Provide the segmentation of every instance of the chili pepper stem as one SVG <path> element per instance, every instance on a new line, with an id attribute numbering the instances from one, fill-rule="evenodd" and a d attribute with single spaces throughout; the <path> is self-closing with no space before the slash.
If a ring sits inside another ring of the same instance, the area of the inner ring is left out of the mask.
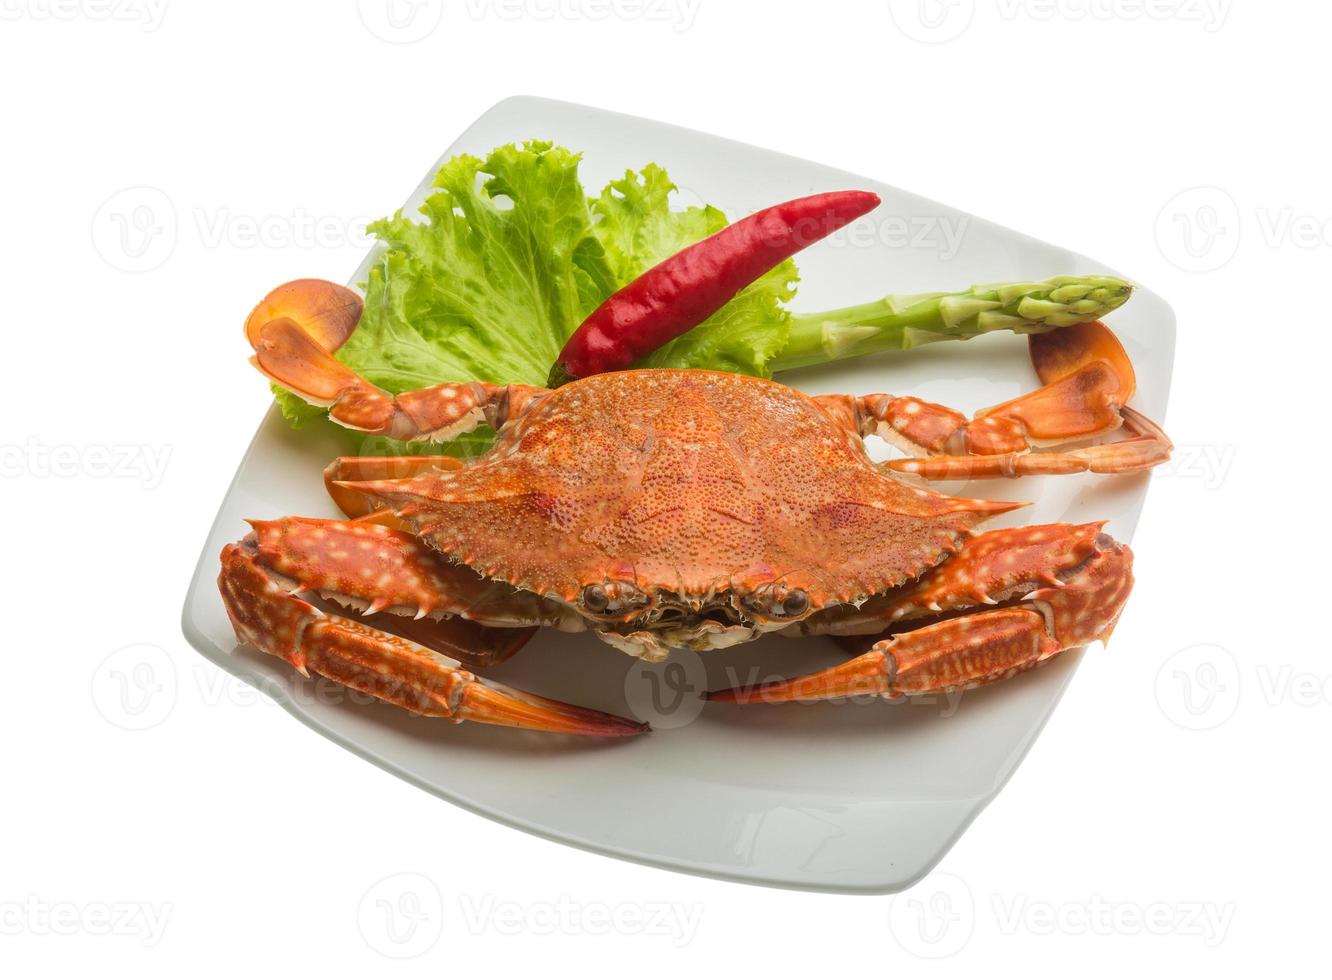
<path id="1" fill-rule="evenodd" d="M 557 388 L 576 380 L 563 366 L 558 360 L 552 367 L 545 386 L 552 389 Z"/>
<path id="2" fill-rule="evenodd" d="M 963 340 L 996 330 L 1032 333 L 1099 319 L 1128 300 L 1133 287 L 1122 279 L 1105 276 L 1061 276 L 1044 281 L 975 286 L 963 292 L 884 297 L 875 301 L 828 311 L 791 316 L 787 346 L 768 365 L 773 373 L 881 351 L 901 351 L 935 341 Z"/>

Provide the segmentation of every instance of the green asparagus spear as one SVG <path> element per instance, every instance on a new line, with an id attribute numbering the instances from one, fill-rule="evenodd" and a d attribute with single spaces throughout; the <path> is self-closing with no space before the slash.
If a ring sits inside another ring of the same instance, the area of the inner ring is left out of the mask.
<path id="1" fill-rule="evenodd" d="M 1105 276 L 1058 276 L 1045 281 L 980 285 L 958 293 L 933 293 L 910 296 L 887 296 L 873 302 L 819 313 L 791 315 L 788 343 L 767 367 L 774 372 L 882 351 L 903 350 L 940 340 L 962 340 L 999 329 L 1028 334 L 1101 318 L 1127 301 L 1134 287 L 1121 279 Z"/>

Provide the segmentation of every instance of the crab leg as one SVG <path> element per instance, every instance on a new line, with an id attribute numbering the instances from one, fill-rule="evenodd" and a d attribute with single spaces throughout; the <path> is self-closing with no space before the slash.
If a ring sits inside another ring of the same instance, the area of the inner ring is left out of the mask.
<path id="1" fill-rule="evenodd" d="M 256 541 L 250 540 L 224 548 L 219 586 L 230 618 L 240 640 L 287 661 L 307 676 L 311 672 L 419 714 L 460 722 L 465 720 L 559 733 L 605 736 L 635 735 L 647 730 L 648 726 L 599 711 L 539 697 L 479 678 L 453 659 L 414 642 L 342 616 L 325 612 L 291 591 L 290 582 L 266 568 Z"/>
<path id="2" fill-rule="evenodd" d="M 523 385 L 497 385 L 481 382 L 445 383 L 394 395 L 368 382 L 332 355 L 354 331 L 362 311 L 362 301 L 354 291 L 330 282 L 306 279 L 280 285 L 261 301 L 246 320 L 245 333 L 255 352 L 250 362 L 269 378 L 311 404 L 329 408 L 329 418 L 344 427 L 401 440 L 446 441 L 471 430 L 483 420 L 498 429 L 508 418 L 522 414 L 534 399 L 547 394 L 547 389 Z"/>
<path id="3" fill-rule="evenodd" d="M 1094 554 L 1075 570 L 1061 577 L 1058 584 L 1038 589 L 1012 605 L 946 619 L 878 641 L 865 654 L 822 672 L 751 688 L 735 688 L 708 694 L 710 700 L 739 703 L 825 700 L 869 693 L 887 698 L 953 692 L 994 682 L 1031 668 L 1065 650 L 1108 638 L 1132 587 L 1131 551 L 1101 534 Z"/>
<path id="4" fill-rule="evenodd" d="M 1137 387 L 1132 365 L 1116 336 L 1103 323 L 1091 322 L 1029 337 L 1033 362 L 1044 387 L 979 413 L 971 419 L 950 408 L 916 398 L 872 394 L 835 406 L 836 398 L 824 398 L 825 405 L 850 418 L 862 435 L 876 434 L 911 453 L 914 458 L 891 460 L 888 468 L 933 480 L 1063 474 L 1082 472 L 1121 473 L 1148 469 L 1168 459 L 1173 446 L 1159 426 L 1126 405 Z M 1041 452 L 1032 450 L 1104 436 L 1122 427 L 1130 435 L 1126 440 L 1067 451 Z"/>
<path id="5" fill-rule="evenodd" d="M 1061 475 L 1085 472 L 1104 474 L 1132 473 L 1150 469 L 1168 460 L 1174 447 L 1161 428 L 1133 409 L 1121 407 L 1118 411 L 1123 429 L 1130 434 L 1129 438 L 1115 442 L 1059 452 L 1036 452 L 1025 450 L 1010 450 L 988 456 L 975 449 L 976 455 L 942 454 L 927 458 L 895 459 L 888 462 L 889 469 L 919 476 L 927 480 L 981 479 L 1003 477 L 1011 478 L 1036 475 Z"/>
<path id="6" fill-rule="evenodd" d="M 397 457 L 339 457 L 326 467 L 323 474 L 326 491 L 344 513 L 351 518 L 365 518 L 375 513 L 375 521 L 406 530 L 405 524 L 375 511 L 373 503 L 363 494 L 346 485 L 345 481 L 360 481 L 410 478 L 432 470 L 457 470 L 463 467 L 462 461 L 450 456 L 401 456 Z"/>

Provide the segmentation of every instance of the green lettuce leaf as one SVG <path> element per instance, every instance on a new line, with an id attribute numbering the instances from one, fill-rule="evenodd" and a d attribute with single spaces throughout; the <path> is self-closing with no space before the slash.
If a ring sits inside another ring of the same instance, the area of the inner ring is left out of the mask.
<path id="1" fill-rule="evenodd" d="M 580 155 L 542 140 L 497 148 L 483 159 L 467 155 L 452 158 L 439 170 L 418 221 L 398 213 L 368 226 L 385 246 L 364 282 L 365 311 L 359 326 L 336 356 L 376 385 L 395 393 L 446 381 L 471 380 L 542 385 L 567 338 L 607 296 L 671 254 L 725 227 L 726 215 L 712 206 L 671 209 L 676 188 L 662 168 L 652 163 L 609 183 L 596 198 L 588 198 L 578 176 Z M 749 287 L 712 318 L 645 359 L 642 366 L 705 368 L 766 376 L 768 360 L 786 345 L 789 315 L 782 305 L 793 296 L 797 269 L 789 260 Z M 467 455 L 483 449 L 491 435 L 483 432 L 446 445 L 406 444 L 349 434 L 361 453 L 442 452 Z M 304 425 L 326 414 L 278 388 L 277 403 L 294 425 Z"/>
<path id="2" fill-rule="evenodd" d="M 543 142 L 499 147 L 484 160 L 464 155 L 446 162 L 433 181 L 437 189 L 420 208 L 425 221 L 409 220 L 400 212 L 368 227 L 387 247 L 368 274 L 365 315 L 341 353 L 342 359 L 372 382 L 394 393 L 455 379 L 543 384 L 568 335 L 616 286 L 600 241 L 593 233 L 592 220 L 577 173 L 579 155 Z"/>

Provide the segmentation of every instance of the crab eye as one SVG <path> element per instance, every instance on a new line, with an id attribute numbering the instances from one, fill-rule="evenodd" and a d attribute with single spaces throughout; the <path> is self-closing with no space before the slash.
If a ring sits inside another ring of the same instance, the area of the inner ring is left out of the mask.
<path id="1" fill-rule="evenodd" d="M 583 610 L 592 615 L 620 616 L 636 612 L 651 604 L 650 597 L 630 583 L 618 581 L 606 581 L 586 585 L 581 592 L 581 605 Z"/>
<path id="2" fill-rule="evenodd" d="M 803 615 L 809 608 L 810 604 L 809 595 L 802 589 L 793 589 L 787 593 L 780 603 L 774 603 L 775 606 L 779 604 L 783 615 L 792 617 Z"/>
<path id="3" fill-rule="evenodd" d="M 603 613 L 609 605 L 609 596 L 604 587 L 598 584 L 589 584 L 583 589 L 581 601 L 584 608 L 593 613 Z"/>
<path id="4" fill-rule="evenodd" d="M 788 619 L 802 616 L 810 609 L 811 603 L 808 593 L 801 589 L 787 589 L 784 585 L 771 584 L 762 587 L 746 600 L 745 605 L 756 614 L 769 619 Z"/>

